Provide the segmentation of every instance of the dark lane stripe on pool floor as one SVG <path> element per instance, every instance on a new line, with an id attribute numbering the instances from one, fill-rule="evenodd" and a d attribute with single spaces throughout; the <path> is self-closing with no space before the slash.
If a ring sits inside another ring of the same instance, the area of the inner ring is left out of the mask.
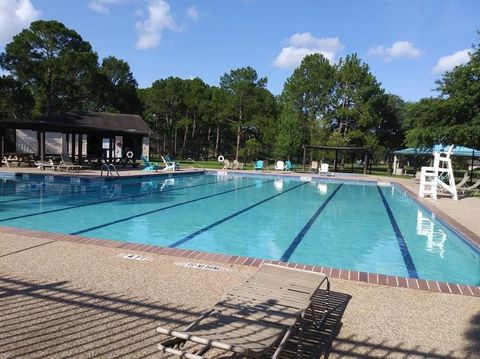
<path id="1" fill-rule="evenodd" d="M 275 198 L 304 185 L 309 182 L 304 182 L 300 184 L 281 192 L 260 201 L 219 220 L 205 227 L 170 245 L 169 247 L 173 248 L 185 243 L 186 242 L 207 231 L 214 227 L 215 227 L 241 214 Z"/>
<path id="2" fill-rule="evenodd" d="M 395 233 L 396 238 L 398 242 L 402 256 L 410 278 L 419 278 L 418 274 L 407 246 L 405 242 L 404 238 L 392 212 L 390 207 L 381 189 L 378 185 L 377 189 L 380 195 L 385 208 L 387 213 L 392 227 Z"/>
<path id="3" fill-rule="evenodd" d="M 153 196 L 170 192 L 178 190 L 204 186 L 218 183 L 220 182 L 215 181 L 211 182 L 195 185 L 181 187 L 164 190 L 157 192 L 134 195 L 105 200 L 92 202 L 87 203 L 78 205 L 59 208 L 51 210 L 44 211 L 32 213 L 1 219 L 0 218 L 0 222 L 18 219 L 25 218 L 46 214 L 59 212 L 67 210 L 85 207 L 101 204 L 124 200 L 129 199 L 133 199 L 148 196 Z M 223 182 L 231 181 L 234 179 L 230 179 Z"/>
<path id="4" fill-rule="evenodd" d="M 70 235 L 77 235 L 85 233 L 94 230 L 106 227 L 112 225 L 127 221 L 132 219 L 137 218 L 159 212 L 169 209 L 192 203 L 206 199 L 237 191 L 240 190 L 249 188 L 257 186 L 257 184 L 254 184 L 246 186 L 240 187 L 225 191 L 202 197 L 172 205 L 141 213 L 127 217 L 117 220 L 109 222 L 83 230 L 78 231 L 70 233 Z M 273 179 L 262 182 L 262 184 L 275 181 Z"/>
<path id="5" fill-rule="evenodd" d="M 334 191 L 323 203 L 317 210 L 301 230 L 287 249 L 280 258 L 280 261 L 287 262 L 303 239 L 306 234 L 316 220 L 320 214 L 328 204 L 330 201 L 339 190 L 343 184 L 340 184 Z"/>

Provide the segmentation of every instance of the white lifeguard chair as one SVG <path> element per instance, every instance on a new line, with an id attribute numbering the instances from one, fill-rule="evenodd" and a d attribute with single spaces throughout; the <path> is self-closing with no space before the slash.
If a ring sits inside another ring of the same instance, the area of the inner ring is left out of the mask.
<path id="1" fill-rule="evenodd" d="M 451 193 L 453 200 L 458 200 L 457 191 L 454 178 L 451 160 L 451 156 L 454 146 L 455 145 L 451 145 L 447 152 L 434 152 L 434 160 L 433 167 L 421 167 L 421 174 L 419 192 L 419 197 L 423 198 L 427 197 L 437 200 L 437 193 L 439 185 L 446 193 Z"/>

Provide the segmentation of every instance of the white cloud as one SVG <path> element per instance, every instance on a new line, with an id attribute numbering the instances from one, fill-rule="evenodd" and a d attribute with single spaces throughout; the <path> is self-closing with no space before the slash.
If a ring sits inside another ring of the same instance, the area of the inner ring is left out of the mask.
<path id="1" fill-rule="evenodd" d="M 136 23 L 136 27 L 139 34 L 137 39 L 136 46 L 138 49 L 143 50 L 154 48 L 160 43 L 163 29 L 177 30 L 177 26 L 173 18 L 170 13 L 170 7 L 166 1 L 162 0 L 150 0 L 148 7 L 148 18 L 143 21 L 139 21 Z"/>
<path id="2" fill-rule="evenodd" d="M 394 58 L 405 58 L 416 59 L 422 57 L 422 50 L 414 46 L 412 42 L 406 41 L 396 41 L 391 47 L 387 48 L 382 45 L 375 47 L 369 49 L 368 55 L 384 57 L 387 62 Z"/>
<path id="3" fill-rule="evenodd" d="M 434 73 L 442 73 L 446 71 L 449 71 L 453 69 L 457 66 L 462 65 L 470 61 L 470 57 L 471 49 L 463 49 L 465 50 L 458 51 L 451 55 L 445 56 L 440 58 L 437 62 L 433 69 Z"/>
<path id="4" fill-rule="evenodd" d="M 31 22 L 37 20 L 41 12 L 34 8 L 30 0 L 0 0 L 0 44 L 5 44 L 11 41 L 12 37 L 23 29 L 29 26 Z"/>
<path id="5" fill-rule="evenodd" d="M 345 48 L 345 47 L 337 37 L 321 38 L 317 38 L 307 31 L 303 33 L 296 33 L 290 37 L 287 41 L 288 46 L 283 48 L 279 54 L 273 62 L 273 65 L 278 67 L 291 69 L 297 67 L 301 62 L 305 56 L 316 53 L 320 53 L 321 54 L 330 61 L 334 61 L 337 53 Z"/>
<path id="6" fill-rule="evenodd" d="M 190 6 L 187 10 L 187 16 L 190 18 L 195 21 L 198 21 L 201 16 L 201 15 L 197 7 L 195 6 Z"/>
<path id="7" fill-rule="evenodd" d="M 105 14 L 109 14 L 110 12 L 110 6 L 112 5 L 116 5 L 123 2 L 128 1 L 126 0 L 95 0 L 88 3 L 88 8 L 98 13 Z"/>

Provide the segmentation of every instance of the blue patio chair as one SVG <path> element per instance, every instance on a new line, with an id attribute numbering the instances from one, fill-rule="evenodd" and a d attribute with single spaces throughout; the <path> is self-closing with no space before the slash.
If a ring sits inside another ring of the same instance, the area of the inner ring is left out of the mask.
<path id="1" fill-rule="evenodd" d="M 285 163 L 286 172 L 287 171 L 292 171 L 295 167 L 295 165 L 290 162 L 292 161 L 288 160 Z"/>
<path id="2" fill-rule="evenodd" d="M 159 167 L 158 165 L 149 161 L 145 156 L 141 156 L 141 158 L 145 166 L 146 167 L 142 170 L 145 171 L 157 171 Z"/>
<path id="3" fill-rule="evenodd" d="M 258 160 L 255 165 L 254 168 L 256 170 L 263 170 L 264 162 L 265 161 L 259 160 Z"/>

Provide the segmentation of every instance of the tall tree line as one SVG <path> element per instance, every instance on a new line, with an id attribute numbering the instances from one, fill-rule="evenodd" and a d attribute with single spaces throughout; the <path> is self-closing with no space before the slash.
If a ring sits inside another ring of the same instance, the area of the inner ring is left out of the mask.
<path id="1" fill-rule="evenodd" d="M 370 147 L 384 159 L 394 149 L 405 145 L 425 146 L 440 142 L 450 142 L 478 147 L 480 135 L 480 56 L 478 47 L 474 46 L 470 62 L 444 74 L 437 83 L 440 96 L 406 104 L 400 97 L 386 93 L 368 67 L 356 54 L 351 54 L 332 64 L 320 54 L 307 55 L 285 83 L 282 93 L 276 98 L 266 88 L 267 80 L 250 67 L 233 69 L 220 77 L 218 86 L 207 85 L 200 78 L 186 79 L 171 77 L 154 81 L 150 87 L 140 90 L 127 62 L 110 56 L 100 60 L 89 43 L 73 30 L 56 21 L 36 21 L 16 36 L 0 56 L 0 67 L 9 73 L 0 78 L 0 120 L 26 120 L 39 116 L 68 111 L 87 110 L 141 114 L 153 130 L 151 143 L 153 153 L 165 153 L 186 158 L 206 158 L 226 154 L 236 159 L 267 157 L 296 159 L 300 155 L 302 143 L 335 146 Z"/>

